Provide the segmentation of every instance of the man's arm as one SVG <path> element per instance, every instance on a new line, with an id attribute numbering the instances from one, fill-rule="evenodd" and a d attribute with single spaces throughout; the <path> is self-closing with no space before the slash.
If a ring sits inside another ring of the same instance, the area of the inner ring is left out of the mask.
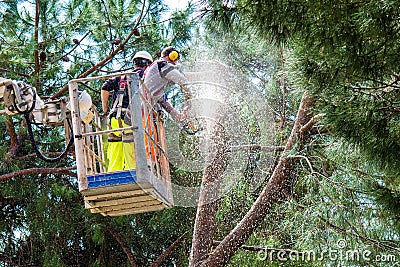
<path id="1" fill-rule="evenodd" d="M 109 98 L 115 89 L 116 88 L 118 88 L 119 79 L 118 77 L 116 78 L 108 79 L 108 80 L 104 82 L 101 88 L 101 100 L 103 112 L 105 113 L 109 112 Z"/>
<path id="2" fill-rule="evenodd" d="M 165 77 L 169 80 L 179 85 L 181 88 L 184 94 L 185 100 L 188 100 L 192 98 L 192 94 L 187 85 L 188 81 L 188 80 L 185 75 L 175 68 L 174 68 L 167 73 L 166 73 Z"/>
<path id="3" fill-rule="evenodd" d="M 184 119 L 184 115 L 179 113 L 170 103 L 165 100 L 159 102 L 162 107 L 169 113 L 174 120 L 174 121 L 178 122 Z"/>
<path id="4" fill-rule="evenodd" d="M 101 100 L 103 112 L 106 113 L 108 112 L 108 102 L 110 94 L 111 93 L 105 90 L 101 90 Z"/>

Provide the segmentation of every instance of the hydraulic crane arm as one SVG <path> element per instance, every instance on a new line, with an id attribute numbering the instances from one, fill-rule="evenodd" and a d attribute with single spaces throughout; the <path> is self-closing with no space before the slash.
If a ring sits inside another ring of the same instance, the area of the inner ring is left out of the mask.
<path id="1" fill-rule="evenodd" d="M 37 100 L 39 100 L 38 103 L 40 103 L 40 99 L 36 94 L 36 89 L 23 82 L 19 81 L 15 81 L 10 79 L 0 78 L 0 100 L 2 99 L 5 103 L 5 109 L 0 111 L 9 115 L 13 115 L 19 113 L 28 112 L 32 111 Z"/>
<path id="2" fill-rule="evenodd" d="M 6 114 L 10 115 L 23 114 L 26 120 L 30 140 L 35 151 L 39 158 L 52 162 L 56 161 L 66 154 L 73 142 L 72 131 L 69 107 L 69 98 L 51 99 L 44 101 L 37 95 L 35 87 L 29 85 L 21 81 L 17 81 L 0 77 L 0 104 L 4 101 L 4 109 L 0 109 L 0 114 Z M 40 152 L 36 144 L 33 133 L 32 126 L 33 123 L 38 124 L 42 124 L 48 126 L 63 126 L 64 128 L 67 145 L 63 152 L 57 158 L 47 158 Z M 90 109 L 92 105 L 92 101 L 90 95 L 85 91 L 80 92 L 79 100 L 82 105 L 80 111 L 82 118 L 85 123 L 89 123 L 91 119 L 90 113 Z"/>

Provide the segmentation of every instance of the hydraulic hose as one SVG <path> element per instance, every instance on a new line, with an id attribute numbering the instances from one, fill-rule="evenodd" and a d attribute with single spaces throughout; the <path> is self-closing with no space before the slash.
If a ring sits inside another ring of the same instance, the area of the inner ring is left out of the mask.
<path id="1" fill-rule="evenodd" d="M 29 138 L 32 146 L 34 149 L 37 156 L 41 159 L 47 162 L 55 162 L 59 160 L 65 156 L 73 143 L 73 135 L 71 135 L 71 137 L 68 142 L 65 149 L 64 150 L 60 155 L 54 158 L 50 158 L 43 155 L 37 146 L 36 143 L 33 132 L 32 127 L 32 125 L 31 121 L 29 117 L 30 116 L 30 112 L 23 112 L 27 125 Z M 71 126 L 68 120 L 68 124 L 71 130 Z"/>
<path id="2" fill-rule="evenodd" d="M 14 100 L 14 106 L 17 111 L 17 112 L 21 114 L 25 112 L 29 113 L 32 112 L 35 107 L 37 95 L 35 90 L 32 90 L 32 96 L 33 98 L 31 107 L 26 111 L 20 110 L 16 102 L 15 101 L 15 97 Z M 16 94 L 15 90 L 14 92 L 14 96 Z"/>

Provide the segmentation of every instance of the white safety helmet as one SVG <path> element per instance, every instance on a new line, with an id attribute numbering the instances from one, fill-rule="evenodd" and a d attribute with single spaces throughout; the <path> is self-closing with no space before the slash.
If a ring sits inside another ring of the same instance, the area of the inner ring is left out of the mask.
<path id="1" fill-rule="evenodd" d="M 84 90 L 79 94 L 79 107 L 81 120 L 86 124 L 89 124 L 92 119 L 93 119 L 94 115 L 90 110 L 90 109 L 92 106 L 92 101 L 91 96 L 86 92 L 88 91 Z"/>
<path id="2" fill-rule="evenodd" d="M 85 111 L 89 110 L 92 106 L 92 101 L 91 96 L 86 92 L 88 91 L 84 90 L 80 92 L 79 97 L 79 108 L 81 111 Z"/>
<path id="3" fill-rule="evenodd" d="M 134 56 L 132 60 L 134 61 L 137 58 L 141 58 L 149 60 L 151 62 L 153 62 L 153 57 L 146 51 L 138 51 Z"/>

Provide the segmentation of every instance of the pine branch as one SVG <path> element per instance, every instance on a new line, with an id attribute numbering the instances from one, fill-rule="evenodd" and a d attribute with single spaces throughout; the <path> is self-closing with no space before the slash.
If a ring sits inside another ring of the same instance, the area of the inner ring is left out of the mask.
<path id="1" fill-rule="evenodd" d="M 7 115 L 6 118 L 6 129 L 8 134 L 10 138 L 10 147 L 8 151 L 8 154 L 11 156 L 9 157 L 14 157 L 17 153 L 19 148 L 18 143 L 18 137 L 15 130 L 14 124 L 10 116 Z"/>
<path id="2" fill-rule="evenodd" d="M 4 72 L 8 72 L 17 74 L 19 76 L 27 78 L 28 78 L 32 77 L 28 74 L 17 72 L 16 71 L 4 68 L 0 68 L 0 71 Z"/>
<path id="3" fill-rule="evenodd" d="M 137 32 L 137 28 L 140 23 L 141 22 L 146 1 L 143 1 L 141 12 L 136 23 L 133 27 L 131 31 L 125 39 L 121 42 L 119 46 L 103 59 L 88 70 L 81 74 L 76 77 L 79 78 L 83 78 L 94 72 L 105 65 L 107 63 L 114 58 L 114 56 L 120 52 L 125 46 L 129 41 L 132 36 Z M 59 97 L 63 94 L 68 90 L 68 85 L 65 85 L 62 89 L 50 97 L 51 98 L 53 99 Z"/>
<path id="4" fill-rule="evenodd" d="M 328 226 L 332 228 L 345 235 L 349 235 L 354 236 L 361 239 L 361 240 L 366 241 L 376 246 L 377 247 L 384 249 L 389 249 L 394 250 L 398 252 L 400 252 L 400 247 L 395 247 L 398 246 L 394 243 L 390 241 L 381 241 L 370 238 L 364 235 L 359 234 L 355 226 L 351 224 L 348 220 L 345 220 L 349 225 L 351 229 L 346 229 L 331 222 L 327 219 L 323 218 L 320 214 L 316 216 L 321 220 Z M 306 206 L 299 204 L 296 205 L 299 207 L 304 209 L 308 208 Z M 391 243 L 389 244 L 386 243 Z"/>
<path id="5" fill-rule="evenodd" d="M 394 250 L 398 252 L 400 252 L 400 247 L 396 247 L 396 245 L 394 244 L 386 244 L 385 242 L 373 239 L 368 237 L 364 235 L 359 234 L 355 227 L 347 221 L 346 221 L 349 225 L 351 229 L 350 230 L 346 229 L 334 224 L 321 216 L 318 216 L 321 220 L 325 222 L 328 226 L 334 229 L 335 229 L 343 234 L 348 235 L 348 234 L 354 236 L 370 243 L 379 248 L 386 249 Z"/>
<path id="6" fill-rule="evenodd" d="M 185 235 L 188 233 L 186 232 L 183 234 L 176 240 L 153 262 L 149 267 L 156 267 L 160 266 L 160 265 L 178 246 L 185 241 Z"/>
<path id="7" fill-rule="evenodd" d="M 132 267 L 137 267 L 137 265 L 135 261 L 134 256 L 130 248 L 127 244 L 123 239 L 121 235 L 115 230 L 110 227 L 106 227 L 107 231 L 110 232 L 110 233 L 120 245 L 127 256 L 129 261 Z"/>
<path id="8" fill-rule="evenodd" d="M 318 172 L 314 171 L 314 169 L 309 159 L 306 157 L 302 155 L 296 155 L 294 156 L 289 156 L 287 157 L 296 158 L 300 158 L 305 160 L 311 172 L 312 177 L 314 177 L 316 182 L 317 182 L 322 190 L 325 194 L 330 200 L 334 204 L 339 206 L 339 205 L 330 194 L 326 191 L 324 187 L 321 183 L 317 176 L 320 176 L 326 178 L 326 176 Z"/>
<path id="9" fill-rule="evenodd" d="M 0 175 L 0 181 L 2 181 L 16 177 L 25 175 L 40 174 L 56 174 L 54 173 L 65 174 L 73 177 L 77 177 L 76 173 L 69 171 L 76 168 L 76 166 L 72 166 L 74 167 L 51 168 L 34 168 L 19 170 L 9 173 L 2 175 Z"/>
<path id="10" fill-rule="evenodd" d="M 72 49 L 54 61 L 50 63 L 53 64 L 58 61 L 66 57 L 74 51 L 80 44 L 89 34 L 90 33 L 92 32 L 90 31 L 86 33 L 72 48 Z"/>

